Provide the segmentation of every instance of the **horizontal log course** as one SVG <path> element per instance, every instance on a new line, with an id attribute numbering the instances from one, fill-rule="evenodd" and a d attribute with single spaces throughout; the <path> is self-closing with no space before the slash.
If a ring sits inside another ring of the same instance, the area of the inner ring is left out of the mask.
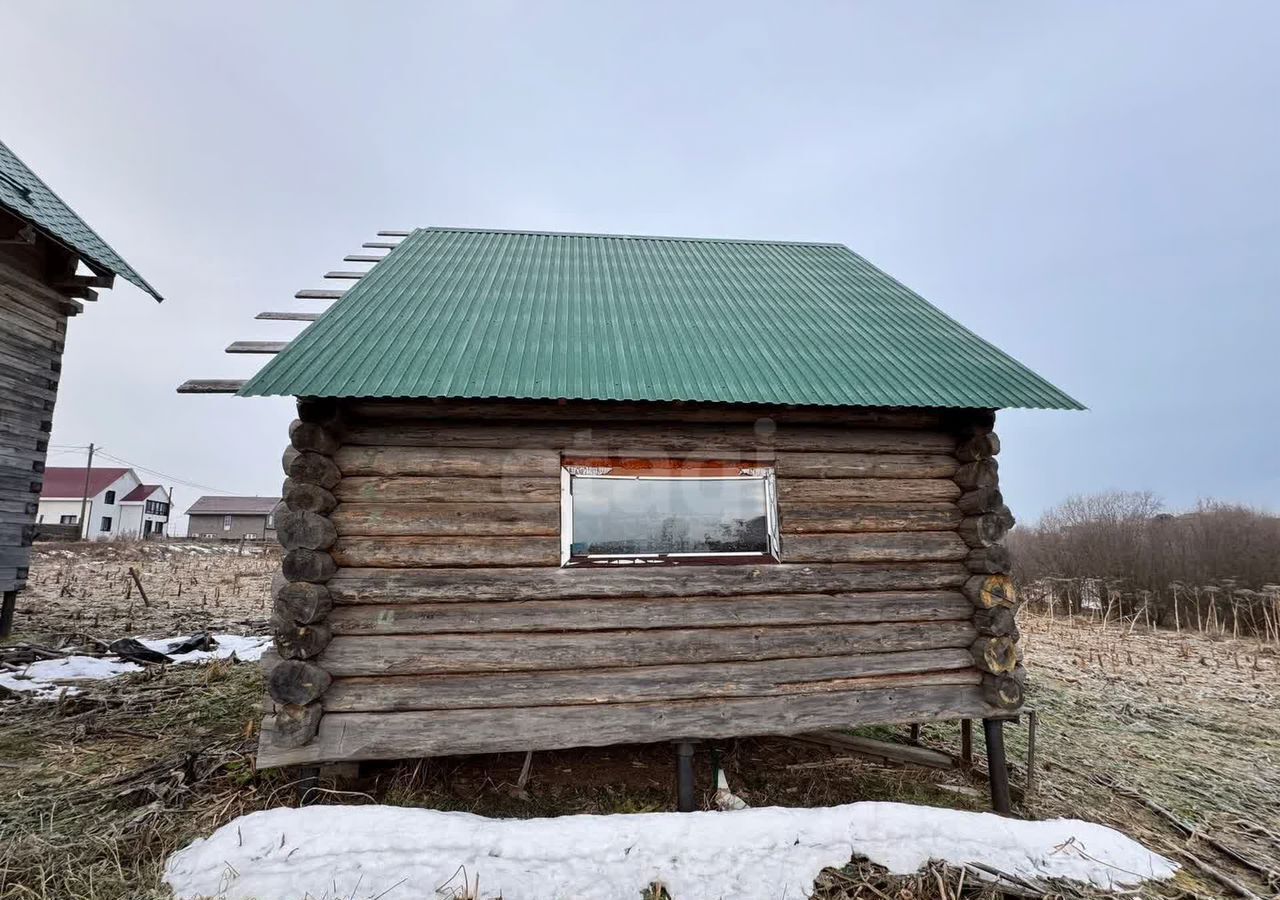
<path id="1" fill-rule="evenodd" d="M 337 566 L 384 568 L 478 566 L 556 566 L 561 562 L 560 538 L 553 536 L 508 536 L 370 537 L 340 537 L 329 550 Z"/>
<path id="2" fill-rule="evenodd" d="M 975 613 L 970 602 L 958 591 L 894 592 L 864 594 L 747 596 L 738 597 L 594 598 L 521 602 L 467 602 L 412 604 L 340 605 L 333 610 L 328 620 L 336 635 L 471 633 L 824 624 L 967 620 Z"/>
<path id="3" fill-rule="evenodd" d="M 504 476 L 500 477 L 356 476 L 343 478 L 332 491 L 339 501 L 372 502 L 432 501 L 455 502 L 559 502 L 561 480 L 557 477 Z"/>
<path id="4" fill-rule="evenodd" d="M 403 476 L 407 475 L 457 477 L 492 478 L 527 476 L 555 478 L 559 476 L 561 454 L 552 450 L 413 447 L 360 447 L 345 445 L 333 455 L 344 476 Z"/>
<path id="5" fill-rule="evenodd" d="M 395 569 L 343 568 L 327 583 L 335 603 L 390 603 L 548 600 L 599 597 L 665 597 L 827 593 L 955 589 L 963 586 L 970 575 L 960 563 L 900 563 L 892 564 L 791 564 L 748 566 L 678 566 L 649 569 L 580 567 Z"/>
<path id="6" fill-rule="evenodd" d="M 959 467 L 954 478 L 955 483 L 966 492 L 997 487 L 998 483 L 998 465 L 996 460 L 988 458 L 966 463 Z"/>
<path id="7" fill-rule="evenodd" d="M 295 481 L 291 478 L 286 478 L 282 491 L 283 501 L 290 510 L 311 512 L 324 516 L 328 515 L 337 507 L 337 500 L 329 490 L 318 485 Z"/>
<path id="8" fill-rule="evenodd" d="M 313 512 L 291 510 L 282 500 L 276 507 L 273 513 L 278 542 L 287 550 L 303 549 L 314 550 L 326 550 L 334 544 L 337 538 L 337 532 L 333 522 L 328 518 Z"/>
<path id="9" fill-rule="evenodd" d="M 331 458 L 312 451 L 298 451 L 291 445 L 285 452 L 284 462 L 286 475 L 296 482 L 314 484 L 331 491 L 342 481 L 342 474 Z"/>
<path id="10" fill-rule="evenodd" d="M 953 531 L 963 518 L 955 504 L 947 502 L 865 503 L 842 501 L 831 502 L 811 501 L 788 501 L 779 504 L 780 529 L 783 534 L 886 532 L 899 531 Z"/>
<path id="11" fill-rule="evenodd" d="M 956 502 L 960 511 L 966 515 L 978 515 L 999 510 L 1004 504 L 1003 497 L 999 489 L 993 485 L 968 491 L 962 494 Z"/>
<path id="12" fill-rule="evenodd" d="M 932 532 L 898 532 L 847 534 L 794 534 L 783 539 L 782 551 L 788 562 L 875 562 L 964 560 L 969 549 L 956 533 L 949 531 Z"/>
<path id="13" fill-rule="evenodd" d="M 997 455 L 1000 451 L 1000 442 L 998 436 L 993 432 L 979 432 L 961 440 L 958 444 L 956 450 L 956 457 L 960 462 L 967 463 L 982 459 L 988 459 Z"/>
<path id="14" fill-rule="evenodd" d="M 913 409 L 855 409 L 824 406 L 783 408 L 757 405 L 693 403 L 680 404 L 615 401 L 486 401 L 447 399 L 358 399 L 342 401 L 344 413 L 351 418 L 374 422 L 393 423 L 399 420 L 443 419 L 492 421 L 499 420 L 592 423 L 603 422 L 674 424 L 703 423 L 716 424 L 733 423 L 754 425 L 761 422 L 780 425 L 821 424 L 853 428 L 868 428 L 947 431 L 954 427 L 954 417 L 946 411 Z"/>
<path id="15" fill-rule="evenodd" d="M 977 608 L 988 609 L 999 606 L 1003 607 L 1016 608 L 1019 602 L 1014 584 L 1009 576 L 1001 574 L 992 574 L 988 575 L 974 575 L 966 580 L 964 587 L 964 593 Z"/>
<path id="16" fill-rule="evenodd" d="M 340 437 L 323 424 L 295 419 L 291 424 L 289 429 L 290 443 L 296 450 L 315 452 L 330 457 L 341 445 Z"/>
<path id="17" fill-rule="evenodd" d="M 323 716 L 316 738 L 304 747 L 286 748 L 276 740 L 277 722 L 270 717 L 265 720 L 257 764 L 263 767 L 349 759 L 397 759 L 432 755 L 521 751 L 680 739 L 795 733 L 830 728 L 909 721 L 918 722 L 984 717 L 994 710 L 981 698 L 981 686 L 942 684 L 876 690 L 838 691 L 794 695 L 781 705 L 776 698 L 718 698 L 703 700 L 395 713 L 329 713 Z"/>
<path id="18" fill-rule="evenodd" d="M 311 703 L 319 699 L 329 687 L 332 680 L 330 675 L 322 668 L 312 663 L 294 659 L 286 659 L 278 662 L 272 667 L 267 677 L 268 693 L 275 702 L 282 704 L 303 705 Z"/>
<path id="19" fill-rule="evenodd" d="M 790 501 L 866 501 L 897 502 L 924 501 L 954 501 L 961 495 L 960 489 L 952 479 L 871 479 L 853 478 L 784 480 L 780 478 L 778 482 L 778 495 L 780 504 Z"/>
<path id="20" fill-rule="evenodd" d="M 344 437 L 345 443 L 361 446 L 471 447 L 505 449 L 524 448 L 616 455 L 624 455 L 633 450 L 681 452 L 704 451 L 739 454 L 759 450 L 829 451 L 834 452 L 951 454 L 954 450 L 954 437 L 942 432 L 877 429 L 846 429 L 799 425 L 779 425 L 776 430 L 755 428 L 749 425 L 690 423 L 674 429 L 635 424 L 568 423 L 507 424 L 389 422 L 375 425 L 357 421 L 351 423 Z"/>
<path id="21" fill-rule="evenodd" d="M 981 678 L 966 650 L 941 650 L 726 663 L 595 669 L 586 671 L 509 672 L 457 675 L 397 676 L 342 678 L 334 681 L 322 699 L 326 713 L 597 704 L 722 697 L 758 697 L 909 686 L 920 683 L 981 684 Z"/>
<path id="22" fill-rule="evenodd" d="M 326 583 L 338 569 L 330 552 L 304 549 L 294 549 L 286 552 L 282 559 L 281 570 L 287 580 L 318 583 Z"/>
<path id="23" fill-rule="evenodd" d="M 334 677 L 350 676 L 573 669 L 841 655 L 965 647 L 972 645 L 977 634 L 970 620 L 934 622 L 836 625 L 592 631 L 586 632 L 344 636 L 333 637 L 318 661 Z"/>
<path id="24" fill-rule="evenodd" d="M 275 713 L 271 720 L 269 735 L 264 722 L 264 736 L 273 746 L 283 749 L 300 749 L 306 746 L 316 734 L 322 717 L 322 707 L 317 701 L 306 705 L 280 704 L 276 706 Z"/>
<path id="25" fill-rule="evenodd" d="M 1012 560 L 1010 552 L 1007 546 L 1003 544 L 999 544 L 988 547 L 972 549 L 966 559 L 966 564 L 970 571 L 975 573 L 996 574 L 1006 574 L 1010 572 L 1012 567 Z"/>
<path id="26" fill-rule="evenodd" d="M 339 535 L 345 536 L 421 536 L 472 535 L 477 536 L 528 535 L 559 536 L 561 523 L 559 503 L 555 502 L 436 502 L 407 501 L 399 503 L 377 503 L 345 502 L 330 515 Z"/>
<path id="27" fill-rule="evenodd" d="M 324 621 L 305 624 L 277 620 L 272 623 L 275 650 L 282 659 L 311 659 L 319 655 L 331 642 L 332 632 L 329 625 Z"/>
<path id="28" fill-rule="evenodd" d="M 1003 675 L 1011 673 L 1017 668 L 1018 662 L 1016 643 L 1012 638 L 1005 636 L 979 636 L 971 646 L 971 653 L 978 668 L 983 671 L 997 675 Z"/>
<path id="29" fill-rule="evenodd" d="M 333 605 L 329 591 L 324 585 L 305 582 L 287 582 L 281 574 L 278 583 L 273 584 L 273 614 L 278 621 L 302 624 L 311 624 L 324 619 L 328 616 Z"/>
<path id="30" fill-rule="evenodd" d="M 819 478 L 830 479 L 853 478 L 878 478 L 899 479 L 922 478 L 953 478 L 958 467 L 956 457 L 946 454 L 839 453 L 817 453 L 783 452 L 776 455 L 776 470 L 779 478 Z"/>

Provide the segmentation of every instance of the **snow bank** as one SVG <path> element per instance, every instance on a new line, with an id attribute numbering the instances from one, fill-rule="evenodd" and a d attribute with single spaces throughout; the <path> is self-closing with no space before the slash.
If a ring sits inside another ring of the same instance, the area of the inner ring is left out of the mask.
<path id="1" fill-rule="evenodd" d="M 649 883 L 662 881 L 675 900 L 772 900 L 807 897 L 821 868 L 846 864 L 856 851 L 896 873 L 914 872 L 930 858 L 985 864 L 1011 875 L 1070 878 L 1108 888 L 1171 875 L 1177 866 L 1113 829 L 1077 820 L 1021 821 L 985 814 L 890 803 L 862 803 L 819 809 L 760 808 L 735 812 L 667 813 L 501 821 L 463 813 L 380 806 L 281 808 L 240 817 L 168 858 L 165 879 L 180 900 L 213 897 L 229 900 L 278 900 L 307 897 L 379 898 L 386 900 L 456 896 L 479 878 L 480 897 L 507 900 L 634 900 Z"/>
<path id="2" fill-rule="evenodd" d="M 140 665 L 116 659 L 74 655 L 60 659 L 38 661 L 29 665 L 20 673 L 0 672 L 0 685 L 14 691 L 32 693 L 36 698 L 55 699 L 64 689 L 71 695 L 79 692 L 74 686 L 67 687 L 66 682 L 108 679 L 143 669 Z M 265 637 L 246 637 L 235 635 L 213 635 L 218 647 L 211 651 L 196 651 L 171 656 L 175 663 L 194 663 L 229 657 L 233 652 L 242 661 L 257 661 L 268 647 L 269 639 Z M 185 636 L 157 639 L 142 639 L 141 643 L 151 649 L 167 654 L 169 645 L 185 640 Z"/>

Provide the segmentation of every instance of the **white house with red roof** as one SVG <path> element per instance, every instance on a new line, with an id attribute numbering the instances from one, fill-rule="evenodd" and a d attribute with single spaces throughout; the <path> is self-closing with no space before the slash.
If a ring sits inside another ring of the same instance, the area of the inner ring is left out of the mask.
<path id="1" fill-rule="evenodd" d="M 170 503 L 168 492 L 160 485 L 144 484 L 131 468 L 97 467 L 87 470 L 82 467 L 47 467 L 44 473 L 44 482 L 37 513 L 37 523 L 53 525 L 81 525 L 81 537 L 94 540 L 117 538 L 143 538 L 161 536 L 166 534 Z M 80 520 L 83 508 L 86 520 Z"/>

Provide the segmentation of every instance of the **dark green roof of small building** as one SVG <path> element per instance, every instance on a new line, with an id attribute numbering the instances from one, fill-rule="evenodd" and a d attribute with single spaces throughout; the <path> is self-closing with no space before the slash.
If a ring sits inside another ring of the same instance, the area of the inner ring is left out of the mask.
<path id="1" fill-rule="evenodd" d="M 27 221 L 88 261 L 127 280 L 153 296 L 158 302 L 162 297 L 2 142 L 0 143 L 0 207 Z"/>
<path id="2" fill-rule="evenodd" d="M 517 232 L 432 227 L 416 230 L 245 385 L 240 394 L 333 397 L 478 398 L 686 401 L 797 405 L 1081 409 L 1079 403 L 841 244 Z"/>

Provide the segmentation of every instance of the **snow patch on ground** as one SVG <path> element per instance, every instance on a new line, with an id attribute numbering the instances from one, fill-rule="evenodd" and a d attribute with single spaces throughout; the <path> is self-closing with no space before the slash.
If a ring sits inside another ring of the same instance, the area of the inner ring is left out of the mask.
<path id="1" fill-rule="evenodd" d="M 0 686 L 14 691 L 29 693 L 40 699 L 54 699 L 65 690 L 69 694 L 79 693 L 78 688 L 66 682 L 102 680 L 141 670 L 143 666 L 118 659 L 76 655 L 63 658 L 33 662 L 19 673 L 0 672 Z M 197 651 L 171 656 L 175 664 L 196 663 L 229 657 L 234 653 L 242 661 L 257 661 L 269 645 L 269 638 L 219 634 L 213 636 L 218 645 L 213 651 Z M 156 639 L 141 639 L 141 643 L 151 649 L 167 654 L 169 646 L 183 640 L 186 636 Z"/>
<path id="2" fill-rule="evenodd" d="M 856 851 L 896 873 L 914 872 L 932 857 L 956 863 L 979 863 L 1022 877 L 1067 878 L 1109 888 L 1172 875 L 1177 866 L 1111 828 L 1076 820 L 1020 821 L 986 814 L 891 803 L 861 803 L 818 809 L 759 808 L 734 812 L 668 813 L 499 820 L 463 813 L 380 806 L 280 808 L 242 816 L 169 857 L 164 878 L 179 900 L 279 900 L 308 896 L 400 900 L 458 895 L 479 878 L 479 898 L 510 900 L 635 900 L 650 882 L 662 882 L 675 900 L 772 900 L 807 897 L 821 868 L 846 864 Z"/>

